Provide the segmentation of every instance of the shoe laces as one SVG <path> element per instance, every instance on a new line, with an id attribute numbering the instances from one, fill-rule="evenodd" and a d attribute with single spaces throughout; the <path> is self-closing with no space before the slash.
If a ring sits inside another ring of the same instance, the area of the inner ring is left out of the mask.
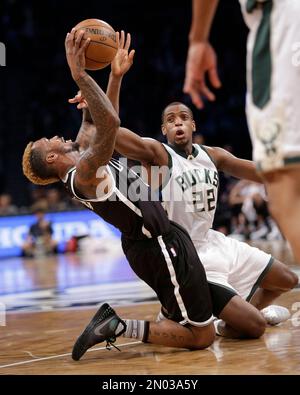
<path id="1" fill-rule="evenodd" d="M 110 337 L 112 338 L 106 339 L 106 349 L 110 351 L 113 346 L 116 349 L 121 352 L 121 350 L 113 343 L 116 341 L 116 337 Z"/>

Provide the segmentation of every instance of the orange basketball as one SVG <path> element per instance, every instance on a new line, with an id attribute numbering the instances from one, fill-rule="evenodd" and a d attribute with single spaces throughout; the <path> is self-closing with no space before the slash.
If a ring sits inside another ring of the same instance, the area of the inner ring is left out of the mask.
<path id="1" fill-rule="evenodd" d="M 97 19 L 87 19 L 77 24 L 74 28 L 76 30 L 75 35 L 76 39 L 79 30 L 85 30 L 84 39 L 90 38 L 91 40 L 86 50 L 85 56 L 86 60 L 86 69 L 91 70 L 96 70 L 101 69 L 109 65 L 115 57 L 117 50 L 116 33 L 112 27 L 107 23 L 101 20 Z"/>

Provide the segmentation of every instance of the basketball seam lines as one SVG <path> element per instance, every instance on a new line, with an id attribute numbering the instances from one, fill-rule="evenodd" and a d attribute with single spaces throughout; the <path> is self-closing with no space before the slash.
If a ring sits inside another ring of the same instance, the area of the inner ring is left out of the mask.
<path id="1" fill-rule="evenodd" d="M 95 24 L 91 24 L 93 25 L 86 25 L 83 27 L 79 28 L 78 27 L 76 31 L 81 30 L 83 30 L 88 27 L 92 27 L 99 28 L 99 25 Z M 115 33 L 115 32 L 113 28 L 106 25 L 100 25 L 100 27 L 104 27 L 110 30 L 114 33 Z"/>
<path id="2" fill-rule="evenodd" d="M 85 58 L 95 63 L 104 63 L 102 64 L 107 63 L 111 63 L 111 61 L 101 61 L 92 59 L 86 56 L 85 57 Z"/>
<path id="3" fill-rule="evenodd" d="M 103 42 L 100 42 L 92 40 L 91 39 L 90 43 L 95 43 L 100 45 L 104 45 L 115 49 L 117 50 L 117 48 L 111 45 L 107 44 Z M 87 39 L 83 39 L 84 41 Z"/>

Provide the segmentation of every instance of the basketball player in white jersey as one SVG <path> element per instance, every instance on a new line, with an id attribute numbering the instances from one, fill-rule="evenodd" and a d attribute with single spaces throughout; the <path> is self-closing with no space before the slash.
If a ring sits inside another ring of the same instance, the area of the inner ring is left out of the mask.
<path id="1" fill-rule="evenodd" d="M 185 227 L 192 238 L 200 259 L 205 269 L 211 291 L 214 315 L 226 322 L 227 326 L 222 323 L 217 329 L 223 335 L 233 337 L 256 337 L 262 334 L 261 317 L 260 309 L 269 323 L 276 324 L 289 317 L 288 312 L 278 306 L 267 307 L 281 294 L 295 287 L 298 283 L 298 277 L 285 265 L 264 252 L 247 244 L 231 238 L 211 229 L 217 202 L 218 186 L 218 169 L 236 177 L 259 181 L 254 164 L 250 161 L 237 158 L 221 148 L 193 145 L 192 136 L 195 126 L 191 110 L 182 103 L 172 103 L 164 109 L 162 129 L 168 140 L 168 144 L 163 144 L 151 139 L 142 139 L 126 129 L 120 128 L 117 135 L 115 149 L 130 158 L 141 161 L 149 170 L 149 166 L 170 166 L 170 178 L 162 180 L 162 198 L 169 218 Z"/>
<path id="2" fill-rule="evenodd" d="M 300 264 L 300 245 L 299 241 L 300 225 L 300 117 L 299 109 L 300 101 L 300 64 L 299 59 L 300 37 L 300 0 L 240 0 L 243 17 L 249 29 L 247 48 L 247 86 L 246 113 L 253 146 L 253 158 L 256 163 L 258 173 L 262 176 L 268 193 L 270 211 L 291 246 L 296 259 Z M 190 42 L 186 66 L 186 77 L 183 91 L 189 93 L 194 104 L 199 108 L 203 107 L 202 95 L 209 100 L 214 100 L 215 96 L 208 88 L 205 81 L 206 72 L 213 87 L 218 89 L 221 85 L 217 72 L 215 51 L 209 43 L 209 32 L 219 0 L 193 0 L 193 15 L 189 38 Z"/>
<path id="3" fill-rule="evenodd" d="M 162 184 L 166 184 L 162 191 L 165 207 L 170 218 L 185 226 L 196 246 L 198 254 L 204 266 L 210 286 L 215 316 L 222 318 L 228 325 L 220 330 L 222 334 L 237 337 L 260 337 L 265 329 L 265 322 L 259 310 L 263 309 L 264 318 L 270 323 L 275 324 L 289 317 L 285 310 L 270 308 L 264 309 L 280 294 L 293 288 L 298 282 L 298 277 L 284 265 L 267 254 L 244 243 L 229 238 L 211 229 L 215 212 L 218 186 L 218 170 L 222 170 L 236 177 L 259 181 L 253 162 L 236 158 L 223 149 L 192 145 L 192 135 L 196 127 L 191 110 L 182 103 L 173 103 L 164 109 L 162 130 L 167 137 L 169 145 L 164 145 L 154 139 L 143 139 L 127 129 L 121 127 L 117 134 L 115 149 L 125 156 L 140 161 L 151 173 L 151 166 L 172 166 L 171 179 L 162 180 Z M 124 32 L 123 34 L 123 48 L 113 62 L 107 92 L 115 108 L 119 109 L 119 95 L 122 78 L 132 65 L 132 57 L 127 57 L 130 43 L 130 35 L 124 46 Z M 79 108 L 88 107 L 82 95 L 79 94 L 69 102 L 78 103 Z"/>

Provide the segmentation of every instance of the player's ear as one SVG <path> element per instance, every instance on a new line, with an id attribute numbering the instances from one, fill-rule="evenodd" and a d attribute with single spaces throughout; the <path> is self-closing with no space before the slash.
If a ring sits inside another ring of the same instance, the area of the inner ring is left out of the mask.
<path id="1" fill-rule="evenodd" d="M 165 127 L 163 123 L 161 126 L 161 130 L 164 136 L 167 134 L 166 128 Z"/>
<path id="2" fill-rule="evenodd" d="M 196 130 L 196 125 L 194 119 L 192 122 L 192 131 L 195 132 Z"/>
<path id="3" fill-rule="evenodd" d="M 54 152 L 49 152 L 46 156 L 46 162 L 49 163 L 54 163 L 57 158 L 58 158 L 58 154 Z"/>

